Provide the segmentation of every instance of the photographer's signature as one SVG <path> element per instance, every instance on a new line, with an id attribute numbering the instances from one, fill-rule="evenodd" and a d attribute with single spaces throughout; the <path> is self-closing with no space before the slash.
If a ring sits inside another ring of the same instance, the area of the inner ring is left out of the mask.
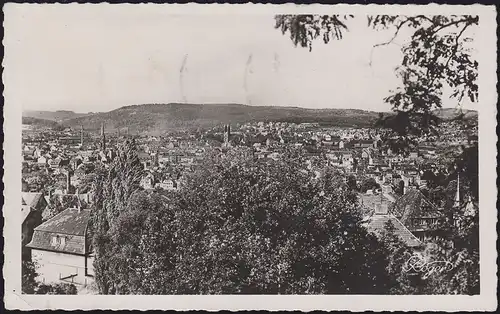
<path id="1" fill-rule="evenodd" d="M 420 273 L 423 278 L 426 278 L 433 274 L 438 274 L 444 272 L 453 270 L 453 264 L 447 261 L 429 261 L 425 260 L 422 256 L 416 254 L 411 256 L 403 266 L 403 271 L 409 273 Z"/>

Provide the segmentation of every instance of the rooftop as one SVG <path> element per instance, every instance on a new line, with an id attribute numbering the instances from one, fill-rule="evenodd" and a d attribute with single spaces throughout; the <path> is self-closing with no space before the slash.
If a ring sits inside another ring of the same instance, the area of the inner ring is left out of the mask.
<path id="1" fill-rule="evenodd" d="M 370 219 L 367 229 L 370 231 L 380 235 L 384 232 L 387 221 L 391 221 L 395 228 L 395 233 L 407 246 L 412 247 L 417 247 L 422 245 L 422 242 L 411 233 L 397 218 L 392 215 L 373 215 Z"/>
<path id="2" fill-rule="evenodd" d="M 41 199 L 43 199 L 43 195 L 42 193 L 34 192 L 22 192 L 22 203 L 23 207 L 25 205 L 29 206 L 33 208 L 36 208 Z"/>
<path id="3" fill-rule="evenodd" d="M 438 218 L 442 216 L 442 215 L 438 208 L 422 194 L 423 193 L 416 189 L 410 189 L 408 192 L 396 200 L 392 208 L 390 209 L 392 214 L 399 218 L 403 223 L 410 218 Z"/>
<path id="4" fill-rule="evenodd" d="M 81 236 L 85 235 L 85 231 L 90 217 L 90 209 L 84 209 L 80 210 L 75 208 L 68 208 L 45 222 L 39 226 L 35 228 L 35 231 L 40 231 L 56 233 Z"/>
<path id="5" fill-rule="evenodd" d="M 85 230 L 87 226 L 90 216 L 90 210 L 86 209 L 82 210 L 71 208 L 65 210 L 36 228 L 35 228 L 31 242 L 26 246 L 33 249 L 53 251 L 64 253 L 83 255 L 87 253 L 86 248 Z"/>

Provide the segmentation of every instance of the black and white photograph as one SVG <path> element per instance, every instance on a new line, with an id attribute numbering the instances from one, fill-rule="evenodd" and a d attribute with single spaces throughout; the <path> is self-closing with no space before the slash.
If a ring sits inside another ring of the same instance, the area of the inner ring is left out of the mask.
<path id="1" fill-rule="evenodd" d="M 6 305 L 20 309 L 65 309 L 61 295 L 77 295 L 68 302 L 72 308 L 92 309 L 95 296 L 102 296 L 94 308 L 113 308 L 105 303 L 121 296 L 128 309 L 173 308 L 175 303 L 153 306 L 162 296 L 183 297 L 182 308 L 201 309 L 196 296 L 223 296 L 251 302 L 240 309 L 266 309 L 267 305 L 252 297 L 274 296 L 283 308 L 294 307 L 300 296 L 321 296 L 325 302 L 355 296 L 355 305 L 345 301 L 336 304 L 346 309 L 496 309 L 496 117 L 496 14 L 494 6 L 385 6 L 320 6 L 316 7 L 251 5 L 50 5 L 8 4 L 4 5 L 4 124 L 5 246 Z M 392 296 L 416 297 L 404 303 Z"/>

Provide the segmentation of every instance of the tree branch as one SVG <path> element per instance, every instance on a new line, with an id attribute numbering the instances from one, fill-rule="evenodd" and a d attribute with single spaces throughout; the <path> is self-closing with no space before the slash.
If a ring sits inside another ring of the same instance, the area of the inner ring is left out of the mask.
<path id="1" fill-rule="evenodd" d="M 407 18 L 407 19 L 403 21 L 397 26 L 396 31 L 394 35 L 389 41 L 382 43 L 376 44 L 372 47 L 370 55 L 369 67 L 370 66 L 371 68 L 372 64 L 373 52 L 376 47 L 384 46 L 387 45 L 391 44 L 397 36 L 402 26 L 411 20 L 411 18 Z"/>
<path id="2" fill-rule="evenodd" d="M 466 24 L 461 31 L 460 31 L 455 39 L 455 44 L 453 48 L 453 52 L 452 53 L 448 59 L 445 65 L 445 68 L 448 67 L 450 61 L 454 54 L 457 52 L 459 44 L 459 40 L 462 35 L 466 29 L 470 24 Z"/>
<path id="3" fill-rule="evenodd" d="M 471 24 L 472 22 L 470 18 L 466 18 L 466 19 L 457 20 L 449 23 L 443 24 L 438 28 L 435 30 L 433 30 L 432 34 L 435 34 L 441 30 L 448 27 L 453 25 L 457 25 L 461 23 L 466 22 L 466 24 L 467 26 Z M 434 26 L 437 27 L 437 26 L 438 25 Z"/>

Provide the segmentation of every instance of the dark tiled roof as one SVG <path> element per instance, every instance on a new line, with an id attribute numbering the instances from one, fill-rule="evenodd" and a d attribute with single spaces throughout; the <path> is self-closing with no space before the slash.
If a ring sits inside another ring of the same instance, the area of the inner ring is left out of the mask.
<path id="1" fill-rule="evenodd" d="M 36 228 L 35 228 L 32 240 L 27 246 L 28 248 L 54 251 L 58 252 L 76 254 L 85 254 L 85 232 L 90 216 L 90 210 L 86 209 L 80 211 L 77 209 L 71 208 L 65 210 L 47 221 Z M 57 240 L 54 244 L 54 236 Z"/>
<path id="2" fill-rule="evenodd" d="M 84 209 L 80 210 L 73 208 L 68 208 L 47 221 L 36 228 L 35 229 L 36 231 L 40 231 L 83 236 L 85 232 L 90 216 L 90 209 Z"/>
<path id="3" fill-rule="evenodd" d="M 31 242 L 27 246 L 28 248 L 53 251 L 64 253 L 79 254 L 85 254 L 85 237 L 83 236 L 60 234 L 52 232 L 48 232 L 42 231 L 35 229 Z M 55 244 L 53 241 L 54 236 L 58 238 L 58 242 L 57 240 Z M 64 242 L 60 241 L 64 237 Z"/>
<path id="4" fill-rule="evenodd" d="M 412 234 L 397 218 L 391 215 L 373 215 L 370 220 L 368 226 L 368 230 L 375 233 L 380 235 L 385 230 L 385 226 L 388 221 L 391 221 L 395 228 L 395 233 L 407 246 L 412 247 L 416 247 L 422 245 L 421 241 Z"/>
<path id="5" fill-rule="evenodd" d="M 438 218 L 442 216 L 442 214 L 437 207 L 433 204 L 419 191 L 415 189 L 411 189 L 404 195 L 397 199 L 390 211 L 390 213 L 399 218 L 404 225 L 408 219 L 415 218 Z"/>

